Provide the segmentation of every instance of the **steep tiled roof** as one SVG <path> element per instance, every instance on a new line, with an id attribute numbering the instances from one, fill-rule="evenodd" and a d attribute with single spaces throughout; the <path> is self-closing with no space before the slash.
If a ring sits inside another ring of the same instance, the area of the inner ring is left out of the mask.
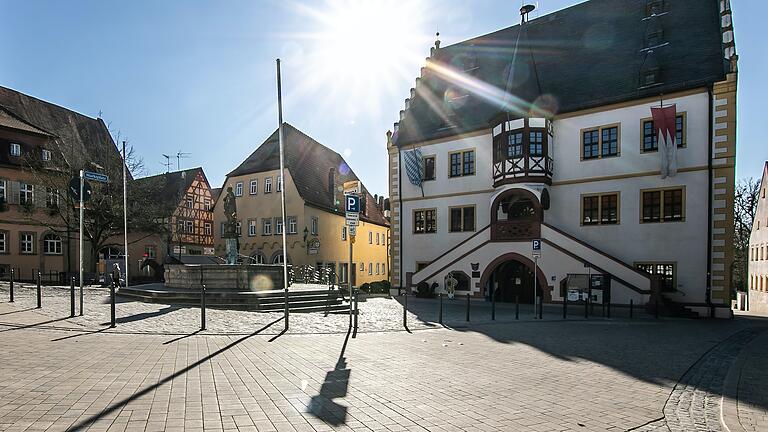
<path id="1" fill-rule="evenodd" d="M 332 167 L 335 171 L 336 186 L 341 186 L 345 181 L 359 180 L 342 156 L 308 136 L 288 123 L 284 124 L 285 164 L 302 198 L 309 204 L 327 211 L 342 214 L 343 212 L 329 192 L 329 173 Z M 230 177 L 279 169 L 279 152 L 278 131 L 276 130 L 248 157 L 227 176 Z M 388 225 L 388 221 L 377 207 L 371 195 L 364 187 L 368 212 L 367 217 L 361 215 L 362 219 L 381 225 Z"/>
<path id="2" fill-rule="evenodd" d="M 113 140 L 103 120 L 86 116 L 62 107 L 30 96 L 6 87 L 0 86 L 0 105 L 25 122 L 55 136 L 60 150 L 73 169 L 90 168 L 83 165 L 83 160 L 91 161 L 98 160 L 103 161 L 106 156 L 109 162 L 120 166 L 122 162 Z"/>
<path id="3" fill-rule="evenodd" d="M 28 132 L 49 137 L 54 137 L 53 135 L 30 123 L 13 114 L 13 112 L 4 107 L 0 106 L 0 127 L 3 127 Z"/>
<path id="4" fill-rule="evenodd" d="M 170 204 L 174 207 L 178 204 L 196 177 L 199 172 L 205 177 L 202 167 L 197 167 L 190 169 L 166 173 L 140 178 L 135 180 L 136 185 L 140 187 L 149 187 L 153 198 L 156 202 Z"/>
<path id="5" fill-rule="evenodd" d="M 427 68 L 399 126 L 396 143 L 402 145 L 488 128 L 492 118 L 509 111 L 512 118 L 521 116 L 516 108 L 528 109 L 531 103 L 556 114 L 708 85 L 725 77 L 727 63 L 723 56 L 717 0 L 678 0 L 664 2 L 666 14 L 658 18 L 663 29 L 663 40 L 667 45 L 654 50 L 655 60 L 661 68 L 661 85 L 642 88 L 639 84 L 640 70 L 645 60 L 644 45 L 647 21 L 643 21 L 647 0 L 591 0 L 529 21 L 518 39 L 522 26 L 517 25 L 439 49 L 431 61 L 443 68 L 469 77 L 470 88 Z M 506 88 L 520 100 L 510 109 L 504 96 Z"/>

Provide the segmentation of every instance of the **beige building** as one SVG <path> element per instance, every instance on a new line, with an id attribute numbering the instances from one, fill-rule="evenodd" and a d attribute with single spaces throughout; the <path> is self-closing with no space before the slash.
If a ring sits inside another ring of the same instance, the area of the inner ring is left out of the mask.
<path id="1" fill-rule="evenodd" d="M 768 186 L 768 163 L 766 161 L 760 185 L 757 209 L 749 243 L 749 310 L 762 314 L 768 314 L 768 198 L 766 198 Z"/>
<path id="2" fill-rule="evenodd" d="M 223 223 L 225 219 L 221 202 L 230 186 L 236 198 L 238 218 L 239 252 L 244 260 L 256 263 L 280 263 L 282 259 L 282 230 L 287 234 L 287 255 L 289 263 L 295 266 L 308 265 L 333 269 L 341 282 L 346 282 L 349 274 L 349 237 L 343 209 L 343 186 L 345 182 L 359 180 L 341 156 L 287 123 L 284 127 L 286 177 L 284 181 L 280 179 L 278 136 L 277 130 L 233 171 L 228 174 L 214 209 L 216 255 L 224 256 Z M 353 285 L 389 279 L 390 269 L 388 257 L 389 223 L 384 214 L 384 198 L 374 198 L 363 186 L 362 207 L 354 247 L 351 271 Z M 287 221 L 283 222 L 281 216 L 280 190 L 285 187 Z"/>

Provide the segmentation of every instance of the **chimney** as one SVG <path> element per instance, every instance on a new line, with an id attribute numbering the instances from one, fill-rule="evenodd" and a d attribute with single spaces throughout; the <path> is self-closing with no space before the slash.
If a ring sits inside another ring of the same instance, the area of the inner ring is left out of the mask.
<path id="1" fill-rule="evenodd" d="M 535 11 L 536 6 L 531 4 L 527 4 L 529 5 L 523 5 L 520 9 L 521 20 L 521 24 L 523 24 L 529 21 L 529 15 L 534 9 Z"/>

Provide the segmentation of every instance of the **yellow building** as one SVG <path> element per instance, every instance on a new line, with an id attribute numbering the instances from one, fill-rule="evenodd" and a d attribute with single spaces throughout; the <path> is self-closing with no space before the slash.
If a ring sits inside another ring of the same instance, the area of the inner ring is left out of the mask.
<path id="1" fill-rule="evenodd" d="M 345 182 L 359 180 L 341 155 L 319 143 L 287 123 L 284 127 L 285 163 L 286 173 L 284 182 L 280 179 L 278 132 L 274 133 L 233 171 L 229 173 L 214 207 L 215 237 L 216 255 L 224 256 L 223 224 L 225 220 L 222 201 L 230 186 L 236 197 L 240 254 L 244 260 L 256 263 L 280 263 L 282 259 L 282 230 L 286 229 L 288 262 L 295 266 L 309 265 L 334 269 L 341 282 L 346 282 L 349 272 L 349 240 L 343 208 L 343 186 Z M 388 280 L 390 271 L 388 255 L 389 223 L 384 214 L 383 199 L 374 199 L 363 186 L 361 219 L 353 249 L 352 269 L 352 283 L 356 286 L 370 282 Z M 281 219 L 280 189 L 286 187 L 286 222 Z"/>

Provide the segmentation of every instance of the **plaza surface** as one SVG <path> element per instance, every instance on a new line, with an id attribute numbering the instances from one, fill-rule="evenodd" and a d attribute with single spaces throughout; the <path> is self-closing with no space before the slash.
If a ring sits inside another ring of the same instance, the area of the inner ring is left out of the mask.
<path id="1" fill-rule="evenodd" d="M 584 316 L 574 309 L 564 321 L 558 309 L 545 310 L 544 320 L 534 320 L 529 305 L 521 307 L 519 321 L 510 305 L 498 305 L 496 321 L 490 320 L 488 305 L 472 304 L 471 321 L 465 322 L 465 303 L 457 301 L 444 303 L 444 327 L 437 324 L 437 301 L 409 299 L 408 330 L 403 329 L 402 303 L 392 299 L 376 298 L 360 303 L 359 332 L 351 333 L 347 315 L 291 314 L 291 329 L 283 334 L 282 314 L 208 310 L 208 330 L 199 332 L 199 309 L 119 300 L 117 328 L 108 330 L 109 311 L 105 289 L 86 289 L 84 315 L 69 319 L 69 297 L 66 289 L 45 288 L 42 309 L 35 309 L 34 288 L 17 284 L 14 303 L 8 303 L 7 284 L 0 286 L 0 430 L 117 430 L 144 431 L 175 430 L 306 431 L 345 430 L 524 431 L 675 430 L 768 430 L 766 407 L 768 321 L 740 316 L 732 321 L 660 319 L 614 311 L 611 319 Z"/>

